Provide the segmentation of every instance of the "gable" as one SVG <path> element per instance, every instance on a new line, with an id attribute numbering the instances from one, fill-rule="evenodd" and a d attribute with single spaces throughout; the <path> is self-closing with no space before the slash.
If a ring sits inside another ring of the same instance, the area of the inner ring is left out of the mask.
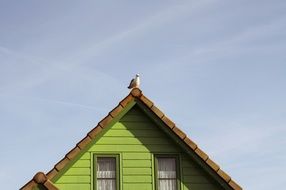
<path id="1" fill-rule="evenodd" d="M 47 175 L 48 183 L 50 179 L 59 189 L 91 189 L 93 184 L 93 154 L 116 154 L 120 155 L 120 172 L 121 189 L 154 189 L 154 179 L 153 175 L 154 161 L 154 154 L 175 154 L 179 155 L 181 168 L 181 189 L 242 189 L 225 173 L 194 143 L 148 99 L 142 93 L 139 89 L 133 89 L 129 95 L 124 99 L 92 130 L 87 135 L 83 140 L 78 143 L 76 147 L 67 154 Z M 26 190 L 36 186 L 40 183 L 34 178 L 21 189 Z"/>
<path id="2" fill-rule="evenodd" d="M 223 188 L 205 172 L 203 168 L 190 158 L 179 145 L 177 145 L 171 137 L 165 132 L 136 105 L 135 105 L 118 121 L 104 131 L 100 137 L 94 141 L 91 147 L 60 176 L 56 176 L 54 181 L 52 180 L 57 187 L 62 190 L 78 189 L 85 190 L 93 189 L 93 177 L 94 173 L 93 158 L 94 154 L 104 155 L 109 154 L 118 154 L 120 158 L 121 188 L 125 190 L 142 189 L 154 189 L 154 178 L 153 174 L 154 166 L 154 154 L 170 154 L 180 156 L 181 182 L 182 189 L 211 189 L 218 190 Z"/>

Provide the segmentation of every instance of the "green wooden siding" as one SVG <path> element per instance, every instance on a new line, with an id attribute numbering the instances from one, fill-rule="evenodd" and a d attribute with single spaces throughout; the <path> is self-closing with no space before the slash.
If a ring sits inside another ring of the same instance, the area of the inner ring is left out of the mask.
<path id="1" fill-rule="evenodd" d="M 94 143 L 77 161 L 58 178 L 53 183 L 62 190 L 93 190 L 93 154 L 120 154 L 120 184 L 121 190 L 155 190 L 154 177 L 153 172 L 154 164 L 153 154 L 171 154 L 178 155 L 180 159 L 181 173 L 181 189 L 184 190 L 190 189 L 191 190 L 217 190 L 222 188 L 198 165 L 169 137 L 135 105 L 130 111 L 126 114 L 116 123 L 112 126 L 98 139 Z"/>

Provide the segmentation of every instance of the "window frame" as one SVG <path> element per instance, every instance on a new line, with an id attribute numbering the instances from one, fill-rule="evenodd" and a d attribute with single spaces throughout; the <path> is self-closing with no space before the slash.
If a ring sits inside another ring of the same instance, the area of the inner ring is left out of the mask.
<path id="1" fill-rule="evenodd" d="M 97 187 L 97 158 L 115 158 L 115 162 L 116 166 L 115 165 L 116 172 L 115 170 L 116 178 L 115 176 L 116 182 L 116 190 L 120 190 L 120 163 L 119 154 L 93 154 L 93 190 L 98 190 Z"/>
<path id="2" fill-rule="evenodd" d="M 181 179 L 180 181 L 181 176 L 180 159 L 180 155 L 176 154 L 154 154 L 154 174 L 155 180 L 154 178 L 155 184 L 155 189 L 158 190 L 159 190 L 159 186 L 158 169 L 158 159 L 156 158 L 174 158 L 176 163 L 175 162 L 176 170 L 176 190 L 180 190 L 181 188 Z"/>

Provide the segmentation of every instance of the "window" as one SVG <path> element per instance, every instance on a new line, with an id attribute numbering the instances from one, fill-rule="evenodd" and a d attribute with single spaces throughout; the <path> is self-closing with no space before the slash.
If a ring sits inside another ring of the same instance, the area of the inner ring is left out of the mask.
<path id="1" fill-rule="evenodd" d="M 118 164 L 117 163 L 117 156 L 107 155 L 109 156 L 95 156 L 95 161 L 96 165 L 95 176 L 96 177 L 95 184 L 96 190 L 117 190 L 118 188 L 118 170 L 116 169 Z"/>
<path id="2" fill-rule="evenodd" d="M 157 169 L 156 173 L 157 179 L 157 189 L 160 190 L 177 190 L 178 188 L 178 182 L 177 157 L 157 156 L 156 157 L 156 166 L 155 168 Z"/>

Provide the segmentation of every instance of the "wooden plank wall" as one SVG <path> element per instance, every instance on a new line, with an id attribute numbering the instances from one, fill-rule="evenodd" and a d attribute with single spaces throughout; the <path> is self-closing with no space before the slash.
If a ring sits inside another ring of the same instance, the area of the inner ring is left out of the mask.
<path id="1" fill-rule="evenodd" d="M 89 190 L 93 189 L 92 170 L 92 154 L 116 153 L 120 155 L 120 179 L 122 180 L 120 184 L 122 190 L 150 190 L 155 189 L 153 173 L 153 154 L 158 153 L 179 154 L 181 159 L 181 189 L 202 190 L 202 189 L 206 190 L 214 189 L 212 190 L 222 189 L 215 182 L 211 180 L 209 176 L 184 153 L 182 151 L 166 134 L 157 127 L 155 123 L 150 120 L 140 109 L 135 106 L 118 122 L 109 129 L 82 157 L 55 182 L 56 186 L 63 190 Z"/>

